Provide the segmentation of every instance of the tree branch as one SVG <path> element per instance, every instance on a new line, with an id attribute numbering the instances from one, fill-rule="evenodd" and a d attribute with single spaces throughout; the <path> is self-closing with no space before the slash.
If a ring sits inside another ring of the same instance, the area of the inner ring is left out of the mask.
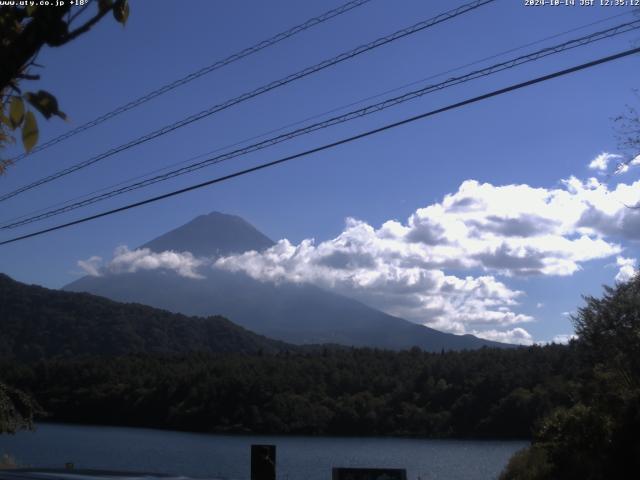
<path id="1" fill-rule="evenodd" d="M 0 49 L 0 83 L 0 92 L 10 86 L 12 81 L 19 74 L 45 43 L 55 42 L 55 37 L 59 36 L 61 27 L 66 27 L 63 17 L 71 7 L 70 4 L 59 7 L 38 9 L 34 17 L 24 28 L 18 37 L 14 41 Z"/>
<path id="2" fill-rule="evenodd" d="M 82 26 L 62 37 L 62 42 L 57 46 L 62 45 L 66 43 L 80 35 L 87 32 L 100 20 L 109 12 L 112 10 L 112 6 L 111 8 L 100 11 L 92 18 L 89 20 Z"/>

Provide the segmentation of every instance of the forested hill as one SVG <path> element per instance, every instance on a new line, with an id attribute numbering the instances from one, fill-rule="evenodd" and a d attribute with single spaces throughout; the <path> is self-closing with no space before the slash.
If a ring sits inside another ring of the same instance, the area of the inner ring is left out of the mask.
<path id="1" fill-rule="evenodd" d="M 401 435 L 429 437 L 529 437 L 537 421 L 556 407 L 571 405 L 577 397 L 575 383 L 581 369 L 571 346 L 550 345 L 515 349 L 482 349 L 462 352 L 428 353 L 415 349 L 398 352 L 367 349 L 322 350 L 308 353 L 280 353 L 275 355 L 199 354 L 172 356 L 144 355 L 124 356 L 108 360 L 90 359 L 48 360 L 30 363 L 0 360 L 0 379 L 32 396 L 47 413 L 50 421 L 122 425 L 211 432 L 250 432 L 268 434 Z"/>
<path id="2" fill-rule="evenodd" d="M 191 352 L 218 353 L 226 352 L 247 353 L 273 353 L 294 348 L 283 342 L 272 340 L 249 331 L 220 316 L 214 316 L 205 318 L 185 316 L 138 304 L 123 304 L 90 294 L 59 291 L 20 283 L 0 273 L 0 357 L 28 360 L 57 357 L 71 357 L 87 355 L 117 355 L 133 353 L 152 353 L 173 354 Z"/>

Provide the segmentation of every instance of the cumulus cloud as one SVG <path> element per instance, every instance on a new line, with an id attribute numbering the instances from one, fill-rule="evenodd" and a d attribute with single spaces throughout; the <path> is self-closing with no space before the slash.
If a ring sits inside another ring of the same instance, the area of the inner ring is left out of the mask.
<path id="1" fill-rule="evenodd" d="M 640 180 L 630 184 L 620 183 L 613 189 L 609 189 L 604 183 L 589 187 L 576 179 L 571 179 L 569 187 L 577 197 L 581 199 L 584 206 L 576 226 L 578 230 L 589 235 L 607 236 L 613 239 L 640 240 L 640 209 L 628 208 L 637 204 L 640 199 Z"/>
<path id="2" fill-rule="evenodd" d="M 572 178 L 563 183 L 563 188 L 549 189 L 520 185 L 496 186 L 471 180 L 464 182 L 455 193 L 446 195 L 442 201 L 417 210 L 405 224 L 390 221 L 382 227 L 390 236 L 416 242 L 416 231 L 438 231 L 439 242 L 423 243 L 424 259 L 441 268 L 479 268 L 505 275 L 570 275 L 579 269 L 579 263 L 599 258 L 605 258 L 620 252 L 619 246 L 602 238 L 603 234 L 590 224 L 578 225 L 587 211 L 595 207 L 597 212 L 602 212 L 603 196 L 610 203 L 607 187 L 592 179 L 585 182 Z M 625 205 L 617 204 L 618 209 L 606 204 L 606 218 L 620 213 Z"/>
<path id="3" fill-rule="evenodd" d="M 484 339 L 506 343 L 522 345 L 531 345 L 534 343 L 533 338 L 529 332 L 522 328 L 516 328 L 504 331 L 494 330 L 474 331 L 472 333 L 479 337 Z"/>
<path id="4" fill-rule="evenodd" d="M 80 260 L 76 263 L 87 275 L 92 276 L 101 276 L 100 268 L 102 264 L 102 258 L 98 256 L 93 256 L 86 260 Z"/>
<path id="5" fill-rule="evenodd" d="M 349 218 L 342 233 L 335 238 L 318 243 L 309 238 L 296 245 L 285 239 L 263 252 L 248 252 L 218 259 L 215 264 L 216 268 L 243 272 L 256 279 L 274 282 L 308 282 L 352 296 L 387 312 L 453 333 L 485 332 L 489 335 L 508 334 L 520 343 L 530 342 L 525 329 L 511 327 L 534 319 L 517 311 L 523 292 L 511 289 L 496 276 L 569 276 L 580 270 L 582 263 L 621 254 L 620 240 L 640 238 L 640 211 L 626 208 L 640 197 L 640 181 L 630 184 L 620 183 L 612 189 L 594 178 L 582 180 L 572 176 L 554 188 L 542 188 L 521 184 L 498 186 L 473 180 L 464 181 L 456 192 L 444 196 L 442 200 L 418 209 L 405 221 L 389 220 L 377 228 L 356 219 Z M 604 153 L 592 162 L 594 170 L 604 168 L 616 155 Z"/>
<path id="6" fill-rule="evenodd" d="M 620 155 L 603 152 L 596 157 L 589 163 L 588 168 L 593 170 L 597 170 L 602 172 L 606 171 L 611 160 L 617 159 L 622 157 Z"/>
<path id="7" fill-rule="evenodd" d="M 623 283 L 628 281 L 632 279 L 637 272 L 635 266 L 637 262 L 634 258 L 626 258 L 619 255 L 616 259 L 616 265 L 620 268 L 615 278 L 616 282 Z"/>
<path id="8" fill-rule="evenodd" d="M 404 224 L 392 219 L 377 229 L 350 218 L 342 235 L 333 241 L 324 242 L 317 247 L 324 254 L 321 262 L 345 269 L 349 263 L 366 261 L 372 263 L 371 252 L 364 247 L 375 246 L 379 253 L 388 253 L 403 259 L 403 264 L 436 269 L 467 269 L 480 268 L 490 272 L 507 275 L 571 275 L 579 269 L 581 263 L 618 254 L 621 250 L 619 245 L 606 237 L 630 237 L 640 235 L 640 212 L 625 207 L 640 193 L 640 181 L 630 185 L 620 184 L 613 191 L 593 178 L 584 182 L 572 176 L 556 189 L 535 188 L 527 185 L 496 186 L 471 180 L 464 182 L 455 193 L 446 195 L 442 201 L 417 210 Z M 308 241 L 299 246 L 302 251 L 308 247 Z M 289 248 L 283 244 L 280 249 Z"/>
<path id="9" fill-rule="evenodd" d="M 125 246 L 121 246 L 116 249 L 112 260 L 105 264 L 100 257 L 92 257 L 87 260 L 82 260 L 77 263 L 88 275 L 100 276 L 106 273 L 118 274 L 123 273 L 133 273 L 143 270 L 170 270 L 181 276 L 194 279 L 203 278 L 196 270 L 207 262 L 195 257 L 190 252 L 181 252 L 167 251 L 156 253 L 147 248 L 132 250 Z"/>
<path id="10" fill-rule="evenodd" d="M 387 224 L 378 230 L 363 222 L 348 218 L 345 230 L 336 238 L 317 244 L 310 238 L 295 246 L 285 239 L 263 252 L 252 252 L 220 258 L 215 262 L 215 267 L 233 271 L 241 271 L 258 280 L 276 282 L 310 283 L 351 296 L 389 313 L 421 323 L 437 329 L 457 333 L 467 333 L 470 326 L 506 326 L 532 321 L 533 317 L 512 311 L 523 292 L 510 289 L 491 275 L 461 277 L 446 274 L 432 265 L 430 260 L 424 258 L 424 244 L 412 238 L 399 238 L 393 234 L 394 225 Z"/>

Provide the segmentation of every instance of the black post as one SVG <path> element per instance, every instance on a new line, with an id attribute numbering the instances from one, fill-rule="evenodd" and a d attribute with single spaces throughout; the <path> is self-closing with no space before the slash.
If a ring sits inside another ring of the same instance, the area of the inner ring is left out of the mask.
<path id="1" fill-rule="evenodd" d="M 251 480 L 276 480 L 276 445 L 251 445 Z"/>
<path id="2" fill-rule="evenodd" d="M 388 480 L 407 480 L 406 471 L 407 470 L 394 468 L 389 469 L 385 468 L 338 468 L 334 467 L 332 470 L 332 480 L 379 480 L 383 479 Z"/>

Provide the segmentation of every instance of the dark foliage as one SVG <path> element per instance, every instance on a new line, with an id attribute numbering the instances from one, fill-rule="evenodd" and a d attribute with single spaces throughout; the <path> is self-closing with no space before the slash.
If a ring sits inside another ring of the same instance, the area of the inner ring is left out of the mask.
<path id="1" fill-rule="evenodd" d="M 48 413 L 51 420 L 72 422 L 156 427 L 197 431 L 357 435 L 371 435 L 529 437 L 536 420 L 558 405 L 570 406 L 575 374 L 578 370 L 572 348 L 558 345 L 507 350 L 493 349 L 435 354 L 416 350 L 396 352 L 367 349 L 326 349 L 312 353 L 281 353 L 274 355 L 216 355 L 194 354 L 174 357 L 141 355 L 112 358 L 42 360 L 34 363 L 5 362 L 0 364 L 3 380 L 33 395 Z"/>
<path id="2" fill-rule="evenodd" d="M 33 2 L 2 2 L 0 13 L 0 151 L 14 141 L 13 132 L 21 129 L 23 145 L 28 154 L 38 142 L 39 130 L 34 112 L 38 111 L 46 119 L 57 116 L 66 120 L 66 114 L 59 110 L 57 98 L 47 91 L 25 92 L 21 89 L 21 83 L 26 80 L 40 80 L 40 75 L 31 71 L 42 66 L 36 63 L 36 58 L 43 47 L 61 47 L 85 34 L 110 12 L 119 23 L 125 24 L 129 15 L 129 7 L 128 0 L 100 0 L 93 16 L 78 23 L 78 19 L 91 2 L 85 2 L 83 7 L 73 9 L 73 2 Z M 0 159 L 0 176 L 14 162 L 10 159 Z M 33 107 L 33 111 L 27 109 L 29 105 Z"/>
<path id="3" fill-rule="evenodd" d="M 295 347 L 256 335 L 220 317 L 188 317 L 136 304 L 123 304 L 87 294 L 55 291 L 22 284 L 0 275 L 0 359 L 0 380 L 24 391 L 40 403 L 51 420 L 75 422 L 156 427 L 200 431 L 356 435 L 377 435 L 530 437 L 535 421 L 559 406 L 570 407 L 579 383 L 579 367 L 574 348 L 556 345 L 515 349 L 485 349 L 459 352 L 426 353 L 418 348 L 403 352 L 337 347 Z"/>
<path id="4" fill-rule="evenodd" d="M 502 479 L 570 479 L 583 480 L 635 478 L 640 470 L 640 353 L 640 275 L 632 280 L 605 290 L 603 298 L 585 297 L 585 305 L 573 319 L 578 337 L 575 347 L 579 360 L 586 370 L 579 389 L 578 402 L 569 408 L 558 408 L 545 418 L 535 433 L 532 447 L 513 458 L 503 475 Z"/>
<path id="5" fill-rule="evenodd" d="M 34 415 L 41 412 L 39 408 L 31 398 L 22 392 L 16 389 L 0 383 L 0 434 L 7 433 L 14 433 L 18 430 L 32 428 Z"/>
<path id="6" fill-rule="evenodd" d="M 59 357 L 76 357 L 84 355 L 118 355 L 132 353 L 155 353 L 216 352 L 271 353 L 295 347 L 253 333 L 219 316 L 205 318 L 189 317 L 137 304 L 123 304 L 92 295 L 58 291 L 22 284 L 0 274 L 0 356 L 25 360 Z"/>

